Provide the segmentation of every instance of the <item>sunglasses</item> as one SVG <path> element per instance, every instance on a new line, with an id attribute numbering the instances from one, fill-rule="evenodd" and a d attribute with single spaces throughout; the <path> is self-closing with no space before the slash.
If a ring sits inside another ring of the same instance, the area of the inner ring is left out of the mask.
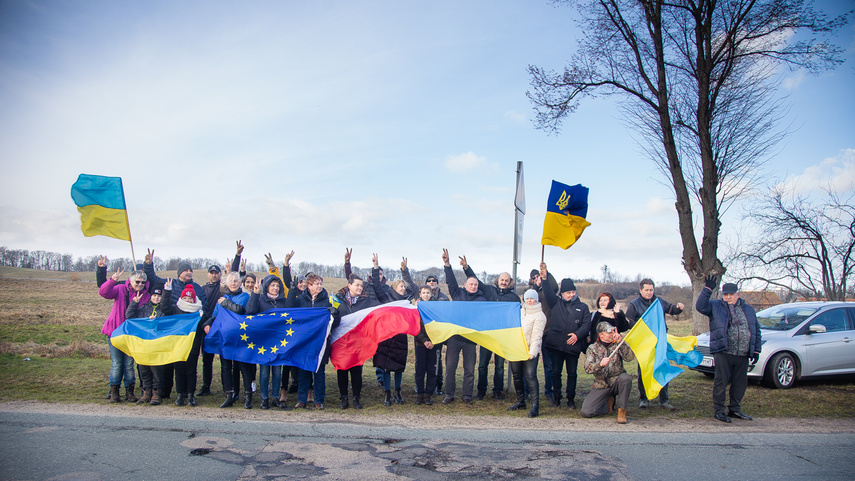
<path id="1" fill-rule="evenodd" d="M 137 285 L 141 285 L 145 283 L 145 281 L 133 281 L 133 283 Z"/>
<path id="2" fill-rule="evenodd" d="M 435 283 L 439 281 L 436 279 L 427 279 L 426 282 L 431 283 Z"/>

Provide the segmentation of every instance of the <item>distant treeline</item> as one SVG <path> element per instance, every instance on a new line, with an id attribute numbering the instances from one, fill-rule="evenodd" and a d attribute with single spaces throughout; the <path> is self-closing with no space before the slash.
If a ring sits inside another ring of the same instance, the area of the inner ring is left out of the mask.
<path id="1" fill-rule="evenodd" d="M 12 267 L 69 272 L 92 272 L 96 270 L 99 256 L 74 257 L 73 255 L 41 250 L 28 250 L 12 249 L 2 246 L 0 250 L 0 265 Z M 174 257 L 167 259 L 156 257 L 153 260 L 156 271 L 175 271 L 180 261 L 188 261 L 195 270 L 206 272 L 209 266 L 216 265 L 223 267 L 225 259 L 199 258 L 182 258 Z M 292 263 L 292 275 L 304 275 L 311 272 L 323 277 L 344 278 L 344 262 L 331 266 L 307 262 Z M 444 279 L 443 269 L 435 267 L 422 270 L 409 269 L 415 283 L 422 283 L 429 274 L 436 275 L 442 283 Z M 108 258 L 108 268 L 113 271 L 120 267 L 125 271 L 134 270 L 132 258 Z M 390 279 L 400 278 L 400 267 L 383 266 L 385 276 Z M 267 266 L 263 263 L 247 262 L 246 269 L 251 272 L 267 272 Z M 351 267 L 354 273 L 364 278 L 370 275 L 370 268 L 354 266 Z M 492 283 L 499 275 L 483 272 L 478 275 L 482 282 Z M 461 285 L 465 279 L 461 270 L 455 270 L 455 274 Z M 139 264 L 143 261 L 142 257 L 136 260 Z"/>

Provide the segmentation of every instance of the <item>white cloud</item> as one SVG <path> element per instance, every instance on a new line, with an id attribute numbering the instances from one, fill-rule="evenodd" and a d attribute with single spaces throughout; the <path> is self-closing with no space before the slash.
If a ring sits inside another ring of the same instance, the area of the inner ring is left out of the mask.
<path id="1" fill-rule="evenodd" d="M 840 151 L 837 157 L 828 157 L 818 164 L 805 168 L 802 173 L 788 178 L 775 187 L 790 190 L 797 194 L 808 194 L 820 189 L 829 188 L 834 192 L 840 193 L 851 192 L 855 187 L 855 149 L 849 148 Z"/>
<path id="2" fill-rule="evenodd" d="M 799 70 L 793 75 L 786 77 L 783 81 L 782 86 L 787 90 L 792 90 L 796 88 L 801 85 L 805 78 L 805 74 L 804 70 Z"/>
<path id="3" fill-rule="evenodd" d="M 517 123 L 524 124 L 526 121 L 526 114 L 524 113 L 518 112 L 514 110 L 509 110 L 505 112 L 504 116 L 509 119 Z"/>
<path id="4" fill-rule="evenodd" d="M 461 154 L 445 156 L 444 167 L 449 171 L 455 173 L 464 173 L 479 170 L 490 172 L 495 171 L 498 167 L 497 165 L 489 162 L 485 156 L 480 156 L 471 151 Z"/>

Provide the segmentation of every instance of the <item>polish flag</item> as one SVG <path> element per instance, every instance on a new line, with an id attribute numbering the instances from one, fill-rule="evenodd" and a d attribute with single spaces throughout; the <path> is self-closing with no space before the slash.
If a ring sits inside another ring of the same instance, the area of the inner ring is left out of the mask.
<path id="1" fill-rule="evenodd" d="M 361 310 L 342 317 L 340 325 L 331 332 L 331 350 L 330 359 L 335 369 L 342 370 L 361 365 L 375 354 L 379 343 L 398 334 L 418 335 L 420 331 L 420 316 L 417 308 L 408 301 L 401 300 Z"/>

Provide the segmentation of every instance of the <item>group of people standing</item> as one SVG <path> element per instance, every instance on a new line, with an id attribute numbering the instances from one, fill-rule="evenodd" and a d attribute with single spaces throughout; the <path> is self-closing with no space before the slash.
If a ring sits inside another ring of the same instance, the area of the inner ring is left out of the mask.
<path id="1" fill-rule="evenodd" d="M 196 396 L 211 395 L 214 355 L 204 352 L 201 385 L 197 392 L 197 365 L 204 338 L 215 319 L 217 308 L 249 315 L 275 308 L 322 307 L 331 309 L 334 329 L 345 315 L 392 301 L 516 302 L 521 308 L 522 329 L 529 349 L 529 360 L 509 362 L 516 398 L 509 410 L 528 410 L 528 417 L 539 416 L 540 390 L 537 374 L 539 359 L 543 359 L 545 399 L 553 406 L 575 408 L 578 357 L 585 353 L 584 369 L 596 379 L 583 404 L 580 415 L 588 417 L 609 413 L 617 406 L 619 423 L 625 423 L 631 379 L 622 364 L 635 358 L 621 337 L 656 298 L 652 279 L 641 280 L 639 295 L 624 312 L 611 294 L 606 292 L 598 297 L 594 313 L 579 299 L 573 279 L 563 278 L 559 284 L 544 263 L 531 272 L 529 285 L 521 300 L 510 274 L 503 271 L 492 285 L 480 281 L 464 255 L 459 257 L 466 281 L 459 287 L 446 248 L 442 254 L 448 296 L 440 290 L 438 277 L 429 274 L 422 285 L 415 284 L 407 267 L 407 259 L 402 257 L 400 278 L 388 283 L 375 253 L 370 277 L 363 279 L 351 271 L 351 249 L 345 250 L 344 263 L 347 285 L 335 293 L 337 305 L 323 286 L 323 278 L 313 273 L 291 277 L 290 261 L 295 252 L 287 253 L 281 270 L 275 266 L 271 255 L 265 256 L 270 273 L 261 280 L 245 270 L 246 261 L 241 259 L 244 246 L 238 241 L 235 257 L 224 273 L 217 264 L 209 267 L 205 286 L 195 283 L 191 264 L 179 262 L 175 278 L 159 278 L 154 270 L 152 250 L 125 282 L 120 282 L 121 268 L 108 278 L 105 257 L 99 258 L 97 276 L 101 297 L 113 300 L 113 307 L 101 331 L 108 336 L 127 318 L 155 318 L 178 313 L 203 312 L 188 360 L 164 366 L 138 366 L 142 396 L 136 397 L 134 359 L 111 345 L 110 402 L 119 402 L 122 382 L 126 401 L 158 405 L 176 391 L 175 405 L 196 406 Z M 454 335 L 441 344 L 433 343 L 422 325 L 419 334 L 414 336 L 416 404 L 433 405 L 433 394 L 445 394 L 442 403 L 448 405 L 457 400 L 457 369 L 462 357 L 463 379 L 459 397 L 466 405 L 486 397 L 489 383 L 488 368 L 491 358 L 494 365 L 492 398 L 504 400 L 504 359 L 463 336 Z M 262 409 L 277 407 L 284 409 L 324 408 L 326 396 L 325 368 L 330 359 L 330 338 L 316 373 L 286 366 L 268 366 L 221 359 L 221 378 L 225 399 L 219 407 L 228 408 L 240 399 L 241 379 L 244 391 L 244 408 L 253 408 L 253 383 L 258 381 Z M 409 340 L 404 333 L 381 342 L 373 358 L 378 383 L 384 390 L 384 405 L 405 403 L 400 386 L 409 355 Z M 341 409 L 362 409 L 363 365 L 336 371 Z M 296 382 L 298 402 L 292 407 L 284 403 L 289 377 Z M 660 300 L 666 314 L 680 314 L 684 306 Z M 640 372 L 638 378 L 640 409 L 649 406 Z M 672 409 L 666 384 L 660 392 L 659 405 Z M 477 357 L 479 375 L 476 389 L 474 376 Z M 566 386 L 562 393 L 562 371 L 566 371 Z M 443 344 L 446 348 L 445 363 L 442 359 Z"/>

